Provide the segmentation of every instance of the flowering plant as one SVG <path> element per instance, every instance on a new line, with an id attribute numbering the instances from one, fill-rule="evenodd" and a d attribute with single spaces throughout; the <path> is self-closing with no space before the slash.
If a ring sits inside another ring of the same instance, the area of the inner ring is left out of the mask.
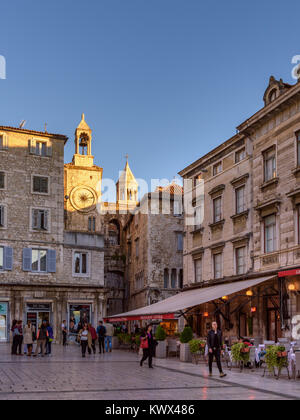
<path id="1" fill-rule="evenodd" d="M 234 361 L 239 362 L 241 361 L 245 363 L 248 363 L 250 358 L 250 349 L 248 343 L 239 343 L 235 344 L 231 347 L 232 357 Z"/>

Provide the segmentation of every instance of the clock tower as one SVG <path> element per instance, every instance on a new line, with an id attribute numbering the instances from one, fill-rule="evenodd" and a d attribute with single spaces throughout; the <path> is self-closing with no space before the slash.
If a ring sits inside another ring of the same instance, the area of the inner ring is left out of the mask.
<path id="1" fill-rule="evenodd" d="M 86 122 L 84 114 L 82 114 L 81 121 L 75 131 L 75 153 L 71 163 L 65 165 L 65 186 L 64 190 L 65 200 L 65 228 L 70 231 L 97 232 L 101 232 L 100 220 L 97 216 L 97 204 L 101 202 L 101 186 L 103 169 L 95 165 L 91 149 L 92 144 L 92 131 Z"/>

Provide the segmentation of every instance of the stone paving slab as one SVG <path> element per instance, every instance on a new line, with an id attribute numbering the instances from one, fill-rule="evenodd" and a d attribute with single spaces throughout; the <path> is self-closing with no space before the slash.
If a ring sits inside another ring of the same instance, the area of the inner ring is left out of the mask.
<path id="1" fill-rule="evenodd" d="M 237 371 L 231 371 L 226 378 L 220 379 L 217 374 L 212 378 L 208 378 L 207 368 L 203 363 L 197 366 L 172 359 L 156 359 L 153 371 L 145 365 L 142 369 L 139 365 L 139 359 L 137 355 L 126 351 L 116 351 L 112 353 L 91 355 L 82 360 L 78 346 L 70 346 L 64 349 L 59 346 L 53 346 L 53 357 L 34 358 L 11 356 L 9 346 L 1 344 L 0 349 L 0 400 L 47 400 L 51 399 L 68 400 L 126 400 L 130 399 L 139 400 L 159 399 L 164 400 L 219 400 L 227 399 L 236 400 L 247 399 L 251 400 L 260 399 L 276 400 L 285 399 L 300 399 L 300 381 L 288 381 L 284 378 L 277 381 L 273 378 L 261 378 L 261 374 L 241 373 Z"/>

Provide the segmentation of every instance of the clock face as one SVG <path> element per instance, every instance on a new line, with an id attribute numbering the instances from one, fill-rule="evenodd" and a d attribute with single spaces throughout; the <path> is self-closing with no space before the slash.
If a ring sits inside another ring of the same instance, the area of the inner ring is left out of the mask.
<path id="1" fill-rule="evenodd" d="M 94 210 L 96 203 L 96 193 L 91 188 L 87 187 L 77 187 L 72 191 L 70 199 L 71 199 L 71 203 L 76 210 L 84 212 L 88 212 Z"/>

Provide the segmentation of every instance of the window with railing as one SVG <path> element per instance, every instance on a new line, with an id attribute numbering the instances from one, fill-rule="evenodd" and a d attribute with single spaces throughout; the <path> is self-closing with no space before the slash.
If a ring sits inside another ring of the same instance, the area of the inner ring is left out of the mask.
<path id="1" fill-rule="evenodd" d="M 276 243 L 276 215 L 271 215 L 264 218 L 264 231 L 265 249 L 265 253 L 275 252 L 277 248 Z"/>
<path id="2" fill-rule="evenodd" d="M 246 247 L 240 247 L 235 250 L 236 254 L 236 274 L 239 275 L 244 274 L 246 271 Z"/>
<path id="3" fill-rule="evenodd" d="M 222 253 L 218 253 L 218 254 L 213 255 L 214 275 L 214 278 L 217 279 L 223 278 L 222 277 Z"/>
<path id="4" fill-rule="evenodd" d="M 264 153 L 264 181 L 266 182 L 276 178 L 276 150 L 274 146 L 273 148 L 265 152 Z"/>
<path id="5" fill-rule="evenodd" d="M 203 259 L 199 258 L 194 261 L 195 280 L 195 283 L 201 283 L 202 281 L 202 260 Z"/>
<path id="6" fill-rule="evenodd" d="M 245 201 L 245 186 L 241 186 L 243 187 L 240 187 L 235 190 L 236 196 L 236 214 L 238 214 L 242 213 L 246 210 Z"/>
<path id="7" fill-rule="evenodd" d="M 216 223 L 222 220 L 222 198 L 220 197 L 213 199 L 213 222 Z"/>

